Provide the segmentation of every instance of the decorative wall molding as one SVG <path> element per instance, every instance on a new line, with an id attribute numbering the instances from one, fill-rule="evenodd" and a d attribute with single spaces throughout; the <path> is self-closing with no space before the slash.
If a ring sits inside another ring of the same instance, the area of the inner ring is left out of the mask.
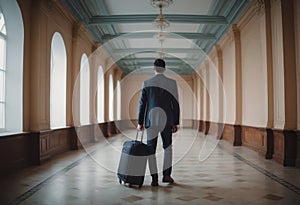
<path id="1" fill-rule="evenodd" d="M 282 0 L 271 0 L 271 4 L 276 3 Z"/>
<path id="2" fill-rule="evenodd" d="M 42 7 L 44 11 L 45 11 L 47 15 L 51 15 L 53 14 L 55 9 L 54 7 L 56 3 L 56 1 L 54 0 L 43 0 L 42 3 Z"/>
<path id="3" fill-rule="evenodd" d="M 261 15 L 265 13 L 265 0 L 254 0 L 255 4 L 254 2 L 256 13 L 257 15 Z"/>
<path id="4" fill-rule="evenodd" d="M 238 27 L 242 30 L 247 26 L 249 22 L 255 18 L 260 17 L 265 14 L 266 6 L 266 5 L 265 1 L 269 1 L 267 0 L 252 0 L 248 7 L 242 15 L 237 22 Z"/>
<path id="5" fill-rule="evenodd" d="M 231 28 L 232 32 L 232 36 L 234 39 L 234 41 L 239 43 L 240 41 L 240 30 L 237 24 L 233 24 Z"/>
<path id="6" fill-rule="evenodd" d="M 72 35 L 73 43 L 79 42 L 78 41 L 79 33 L 82 26 L 84 26 L 81 24 L 83 23 L 78 21 L 74 23 L 73 24 L 73 28 Z"/>
<path id="7" fill-rule="evenodd" d="M 217 56 L 217 58 L 220 59 L 218 60 L 223 59 L 223 52 L 220 46 L 218 45 L 216 45 L 215 48 Z"/>
<path id="8" fill-rule="evenodd" d="M 259 128 L 247 126 L 242 126 L 242 145 L 247 147 L 257 152 L 262 156 L 266 156 L 267 150 L 267 132 L 266 128 Z"/>
<path id="9" fill-rule="evenodd" d="M 73 31 L 72 35 L 73 39 L 73 42 L 76 42 L 80 40 L 80 39 L 84 39 L 86 43 L 90 43 L 92 46 L 90 47 L 90 51 L 93 51 L 93 46 L 94 46 L 96 42 L 90 34 L 84 25 L 81 21 L 75 21 L 73 24 Z"/>
<path id="10" fill-rule="evenodd" d="M 228 30 L 228 41 L 229 43 L 233 43 L 235 39 L 234 35 L 234 31 L 232 27 Z"/>
<path id="11" fill-rule="evenodd" d="M 227 33 L 225 34 L 218 44 L 220 47 L 221 48 L 223 49 L 225 47 L 229 44 L 231 44 L 234 40 L 234 35 L 232 29 L 228 29 Z"/>

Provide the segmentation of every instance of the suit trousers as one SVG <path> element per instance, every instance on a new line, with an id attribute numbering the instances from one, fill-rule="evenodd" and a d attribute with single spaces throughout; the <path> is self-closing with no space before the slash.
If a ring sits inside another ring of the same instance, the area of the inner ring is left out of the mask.
<path id="1" fill-rule="evenodd" d="M 157 164 L 156 159 L 156 151 L 158 135 L 160 133 L 161 135 L 164 152 L 163 171 L 163 176 L 169 176 L 171 175 L 172 167 L 172 126 L 166 126 L 163 128 L 158 127 L 160 126 L 150 126 L 147 130 L 147 144 L 148 146 L 150 151 L 148 161 L 149 159 L 149 167 L 151 175 L 154 179 L 158 178 Z"/>

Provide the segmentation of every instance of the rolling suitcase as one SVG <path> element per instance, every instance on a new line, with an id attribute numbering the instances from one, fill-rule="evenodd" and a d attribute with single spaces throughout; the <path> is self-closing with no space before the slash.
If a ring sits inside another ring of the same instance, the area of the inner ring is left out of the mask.
<path id="1" fill-rule="evenodd" d="M 144 131 L 142 131 L 141 141 L 138 141 L 138 134 L 139 132 L 137 130 L 136 139 L 137 140 L 127 141 L 124 142 L 121 155 L 118 170 L 118 178 L 121 185 L 123 181 L 126 186 L 128 184 L 130 188 L 132 185 L 136 185 L 140 187 L 143 185 L 143 184 L 145 173 L 149 150 L 148 146 L 142 142 L 143 138 Z"/>

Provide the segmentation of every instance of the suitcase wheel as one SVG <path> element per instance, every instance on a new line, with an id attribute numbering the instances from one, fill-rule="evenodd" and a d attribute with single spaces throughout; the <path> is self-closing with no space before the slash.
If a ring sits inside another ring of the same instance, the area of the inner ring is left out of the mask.
<path id="1" fill-rule="evenodd" d="M 142 186 L 142 184 L 141 184 L 137 187 L 141 188 Z"/>
<path id="2" fill-rule="evenodd" d="M 119 183 L 122 184 L 122 180 L 120 179 L 119 178 Z"/>

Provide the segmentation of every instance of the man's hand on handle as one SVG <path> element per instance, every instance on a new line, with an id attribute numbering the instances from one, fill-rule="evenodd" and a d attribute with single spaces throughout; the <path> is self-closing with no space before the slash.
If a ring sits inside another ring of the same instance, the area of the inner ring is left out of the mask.
<path id="1" fill-rule="evenodd" d="M 176 126 L 175 124 L 172 128 L 172 133 L 176 133 L 178 130 L 177 124 Z M 144 126 L 139 124 L 138 123 L 137 130 L 141 131 L 144 130 Z"/>
<path id="2" fill-rule="evenodd" d="M 176 126 L 175 124 L 172 128 L 172 133 L 176 133 L 178 130 L 177 124 Z"/>
<path id="3" fill-rule="evenodd" d="M 138 123 L 137 130 L 142 131 L 144 128 L 144 126 L 139 124 Z"/>

